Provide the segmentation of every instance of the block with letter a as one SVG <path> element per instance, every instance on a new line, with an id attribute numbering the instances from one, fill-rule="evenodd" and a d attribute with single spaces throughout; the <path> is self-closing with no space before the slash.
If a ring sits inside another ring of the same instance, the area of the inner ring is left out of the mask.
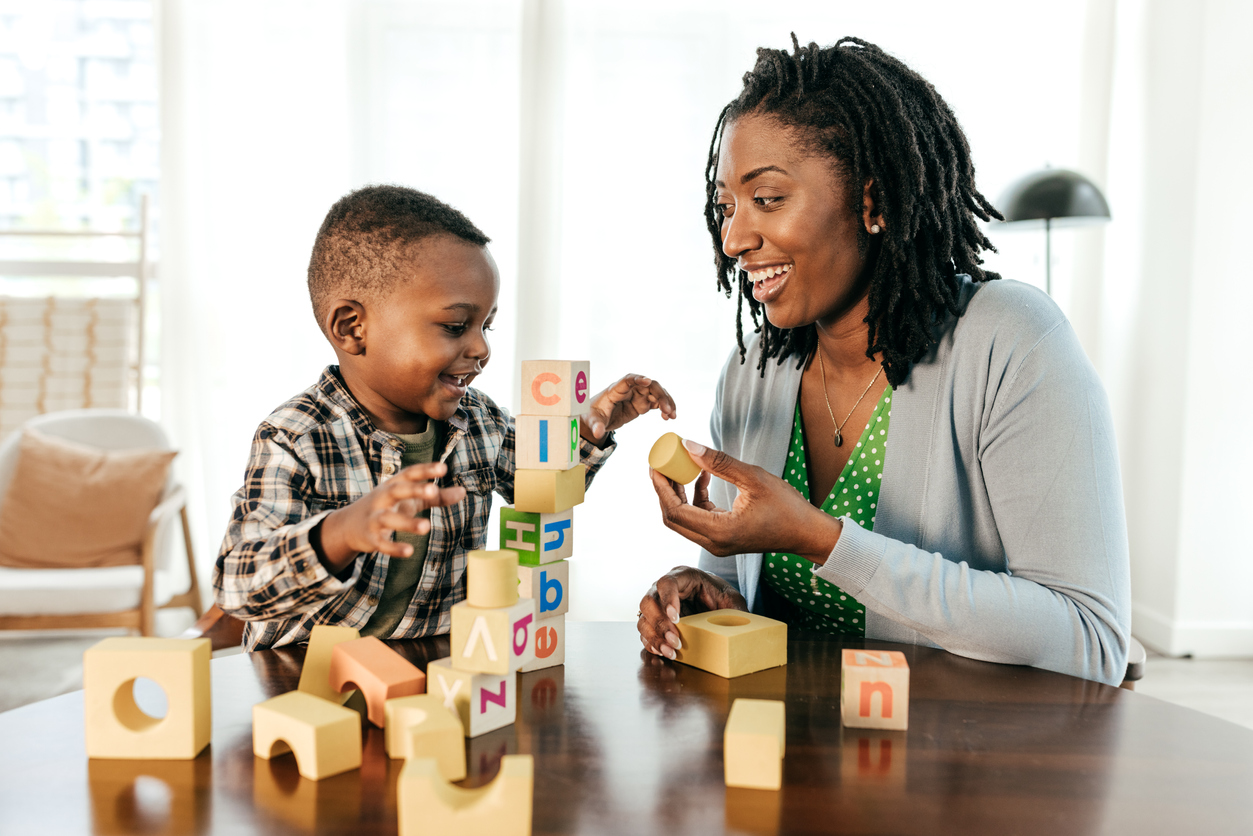
<path id="1" fill-rule="evenodd" d="M 579 462 L 579 420 L 577 416 L 539 416 L 526 414 L 517 416 L 515 423 L 516 468 L 521 469 L 546 470 L 566 470 Z"/>
<path id="2" fill-rule="evenodd" d="M 503 507 L 500 512 L 500 539 L 499 548 L 517 551 L 520 564 L 534 566 L 566 559 L 573 554 L 573 508 L 555 513 L 535 513 L 519 511 L 511 507 Z"/>
<path id="3" fill-rule="evenodd" d="M 569 563 L 565 560 L 538 566 L 518 565 L 517 572 L 519 582 L 518 593 L 522 597 L 535 599 L 537 606 L 537 620 L 549 619 L 567 613 L 569 606 L 569 597 L 567 593 L 569 582 Z"/>
<path id="4" fill-rule="evenodd" d="M 444 706 L 458 715 L 462 723 L 466 737 L 475 737 L 511 724 L 515 721 L 517 709 L 516 686 L 517 676 L 513 673 L 501 675 L 479 673 L 454 666 L 455 658 L 450 657 L 429 662 L 426 672 L 429 684 L 428 693 L 438 695 L 443 701 Z"/>
<path id="5" fill-rule="evenodd" d="M 905 730 L 908 724 L 909 692 L 909 668 L 903 652 L 893 651 L 843 649 L 842 653 L 841 694 L 842 723 L 847 727 Z"/>
<path id="6" fill-rule="evenodd" d="M 552 618 L 546 618 L 537 622 L 534 633 L 534 660 L 526 665 L 520 670 L 527 672 L 563 665 L 565 656 L 566 616 L 560 615 Z"/>
<path id="7" fill-rule="evenodd" d="M 532 638 L 536 619 L 536 600 L 521 597 L 513 606 L 493 609 L 475 607 L 464 601 L 451 607 L 451 651 L 454 664 L 464 670 L 502 675 L 512 674 L 534 659 Z"/>
<path id="8" fill-rule="evenodd" d="M 559 361 L 538 360 L 521 362 L 522 407 L 519 415 L 543 415 L 577 417 L 588 413 L 591 400 L 590 379 L 590 363 L 586 361 Z"/>

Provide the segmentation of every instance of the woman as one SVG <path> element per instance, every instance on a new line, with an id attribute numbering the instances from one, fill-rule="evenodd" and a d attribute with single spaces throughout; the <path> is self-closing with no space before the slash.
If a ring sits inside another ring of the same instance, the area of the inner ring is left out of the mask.
<path id="1" fill-rule="evenodd" d="M 740 292 L 739 348 L 723 369 L 711 423 L 713 450 L 688 442 L 702 470 L 689 505 L 684 488 L 653 472 L 665 524 L 702 547 L 700 568 L 679 567 L 657 581 L 640 603 L 639 631 L 645 648 L 672 659 L 680 643 L 674 623 L 683 611 L 736 607 L 781 617 L 797 628 L 932 645 L 972 658 L 1038 667 L 1117 684 L 1125 669 L 1130 617 L 1127 539 L 1112 424 L 1103 389 L 1066 319 L 1045 294 L 981 269 L 980 251 L 993 248 L 975 222 L 1001 216 L 976 189 L 968 144 L 952 112 L 930 84 L 872 44 L 849 37 L 828 48 L 800 47 L 793 36 L 794 52 L 762 49 L 739 97 L 723 109 L 706 166 L 708 225 L 714 241 L 721 289 Z M 746 299 L 757 332 L 744 338 L 741 312 Z"/>

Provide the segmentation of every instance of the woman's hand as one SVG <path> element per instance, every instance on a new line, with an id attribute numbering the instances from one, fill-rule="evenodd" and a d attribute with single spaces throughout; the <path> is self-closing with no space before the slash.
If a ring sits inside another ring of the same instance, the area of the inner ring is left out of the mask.
<path id="1" fill-rule="evenodd" d="M 583 416 L 580 422 L 580 435 L 594 445 L 601 446 L 607 433 L 654 409 L 660 409 L 664 421 L 677 417 L 676 407 L 671 395 L 656 381 L 643 375 L 627 374 L 614 384 L 594 397 L 588 413 Z"/>
<path id="2" fill-rule="evenodd" d="M 684 488 L 652 470 L 651 477 L 660 502 L 664 525 L 717 556 L 767 552 L 785 552 L 798 555 L 818 564 L 824 562 L 838 541 L 842 528 L 840 521 L 814 507 L 786 482 L 759 467 L 745 464 L 720 451 L 711 450 L 686 439 L 684 444 L 692 458 L 704 471 L 697 479 L 692 503 L 688 504 Z M 711 473 L 736 486 L 738 492 L 730 510 L 719 509 L 709 499 L 708 487 Z"/>
<path id="3" fill-rule="evenodd" d="M 729 608 L 747 610 L 745 599 L 725 580 L 696 568 L 680 565 L 653 584 L 640 603 L 640 614 L 637 626 L 643 645 L 652 653 L 674 660 L 676 649 L 681 649 L 681 642 L 675 624 L 682 614 Z"/>

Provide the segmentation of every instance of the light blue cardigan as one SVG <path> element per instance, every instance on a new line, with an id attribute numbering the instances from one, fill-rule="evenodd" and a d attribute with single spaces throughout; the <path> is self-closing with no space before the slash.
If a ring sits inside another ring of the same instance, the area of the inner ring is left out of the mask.
<path id="1" fill-rule="evenodd" d="M 947 320 L 938 343 L 894 392 L 882 486 L 873 533 L 848 520 L 832 553 L 816 573 L 855 596 L 867 607 L 866 636 L 905 643 L 932 644 L 969 658 L 1038 667 L 1117 685 L 1124 676 L 1130 630 L 1129 556 L 1118 461 L 1110 411 L 1104 390 L 1066 318 L 1048 296 L 1030 286 L 1004 280 L 977 285 L 967 280 L 962 289 L 963 316 Z M 734 351 L 722 372 L 710 428 L 714 447 L 780 476 L 783 472 L 801 377 L 794 358 L 780 365 L 768 360 L 764 379 L 758 373 L 759 338 L 752 337 L 744 365 Z M 718 558 L 702 550 L 699 566 L 734 583 L 753 610 L 758 604 L 762 554 Z M 719 507 L 730 508 L 735 487 L 714 478 L 710 497 Z"/>

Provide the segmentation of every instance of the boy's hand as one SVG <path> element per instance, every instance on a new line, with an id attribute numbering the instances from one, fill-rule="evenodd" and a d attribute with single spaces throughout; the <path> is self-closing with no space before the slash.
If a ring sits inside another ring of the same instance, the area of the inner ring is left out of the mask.
<path id="1" fill-rule="evenodd" d="M 447 473 L 447 465 L 441 462 L 409 466 L 379 485 L 367 495 L 329 514 L 322 523 L 321 542 L 323 553 L 333 572 L 339 572 L 360 553 L 379 552 L 395 557 L 410 557 L 414 551 L 411 544 L 393 541 L 393 532 L 400 531 L 424 534 L 430 531 L 431 521 L 415 516 L 424 509 L 456 504 L 465 497 L 465 489 L 460 486 L 442 489 L 433 481 Z"/>
<path id="2" fill-rule="evenodd" d="M 669 393 L 657 382 L 642 375 L 628 374 L 593 398 L 589 412 L 580 418 L 580 435 L 593 444 L 601 447 L 606 434 L 654 409 L 660 409 L 664 420 L 669 420 L 678 416 L 675 404 Z"/>

